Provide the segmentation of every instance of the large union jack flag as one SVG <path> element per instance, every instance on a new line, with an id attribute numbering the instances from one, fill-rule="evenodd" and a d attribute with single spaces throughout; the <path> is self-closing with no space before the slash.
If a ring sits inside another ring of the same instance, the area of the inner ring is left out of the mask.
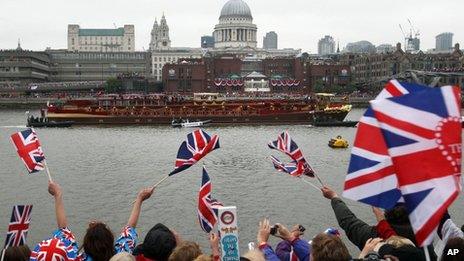
<path id="1" fill-rule="evenodd" d="M 396 174 L 398 185 L 409 213 L 409 218 L 416 235 L 416 240 L 420 246 L 429 245 L 432 241 L 434 233 L 444 213 L 457 197 L 461 188 L 460 182 L 461 162 L 461 100 L 459 87 L 445 86 L 401 96 L 371 102 L 372 107 L 393 164 L 393 169 Z"/>
<path id="2" fill-rule="evenodd" d="M 398 183 L 392 161 L 388 152 L 388 148 L 385 142 L 378 122 L 371 107 L 369 107 L 359 122 L 353 148 L 351 152 L 351 156 L 348 171 L 345 182 L 343 196 L 355 200 L 374 206 L 386 209 L 392 208 L 398 201 L 402 200 L 400 191 L 398 188 Z M 418 92 L 426 90 L 431 88 L 426 86 L 404 82 L 399 82 L 396 80 L 391 80 L 385 86 L 375 100 L 380 100 Z"/>
<path id="3" fill-rule="evenodd" d="M 18 246 L 26 244 L 26 239 L 28 231 L 31 218 L 32 205 L 15 205 L 13 208 L 6 239 L 5 244 L 5 248 Z"/>
<path id="4" fill-rule="evenodd" d="M 224 205 L 217 200 L 213 199 L 211 196 L 212 187 L 210 179 L 208 174 L 205 168 L 203 166 L 202 182 L 198 197 L 198 215 L 199 223 L 201 227 L 205 232 L 209 233 L 217 222 L 218 208 Z"/>
<path id="5" fill-rule="evenodd" d="M 38 244 L 31 253 L 30 261 L 79 261 L 82 259 L 77 256 L 76 252 L 73 246 L 62 240 L 55 238 L 45 240 Z"/>
<path id="6" fill-rule="evenodd" d="M 40 143 L 34 130 L 29 128 L 29 129 L 17 133 L 11 134 L 11 139 L 21 159 L 24 163 L 29 173 L 37 172 L 44 169 L 44 160 L 45 158 Z"/>
<path id="7" fill-rule="evenodd" d="M 177 158 L 175 164 L 175 169 L 168 175 L 173 175 L 182 171 L 190 167 L 196 163 L 210 152 L 220 147 L 219 143 L 219 139 L 217 135 L 213 135 L 212 137 L 201 129 L 198 129 L 187 135 L 187 139 L 182 143 L 178 151 Z"/>
<path id="8" fill-rule="evenodd" d="M 296 143 L 290 136 L 288 132 L 284 132 L 279 135 L 277 140 L 269 142 L 268 147 L 282 152 L 289 156 L 293 160 L 289 163 L 283 163 L 275 157 L 271 155 L 271 160 L 275 168 L 280 171 L 285 172 L 293 176 L 298 177 L 302 175 L 306 175 L 314 178 L 314 171 L 304 157 L 301 150 Z"/>

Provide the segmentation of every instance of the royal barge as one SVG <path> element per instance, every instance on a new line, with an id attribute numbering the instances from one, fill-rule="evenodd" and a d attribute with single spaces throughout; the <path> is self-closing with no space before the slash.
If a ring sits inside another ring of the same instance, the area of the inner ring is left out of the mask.
<path id="1" fill-rule="evenodd" d="M 330 95 L 324 94 L 317 95 L 313 98 L 305 97 L 225 97 L 215 93 L 200 93 L 189 97 L 173 96 L 161 94 L 151 95 L 107 95 L 90 99 L 72 99 L 60 105 L 50 104 L 47 109 L 47 117 L 49 121 L 72 121 L 76 124 L 139 124 L 170 125 L 174 119 L 187 119 L 191 121 L 209 121 L 213 124 L 310 124 L 316 121 L 342 121 L 351 109 L 351 105 L 343 104 L 334 104 L 330 102 Z"/>

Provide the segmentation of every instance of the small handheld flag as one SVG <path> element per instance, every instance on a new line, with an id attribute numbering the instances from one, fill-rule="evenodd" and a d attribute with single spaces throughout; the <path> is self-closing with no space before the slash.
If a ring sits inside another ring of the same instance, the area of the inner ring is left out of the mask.
<path id="1" fill-rule="evenodd" d="M 290 136 L 288 132 L 284 132 L 279 135 L 277 140 L 268 143 L 268 147 L 282 152 L 289 156 L 293 160 L 289 163 L 284 163 L 275 157 L 271 155 L 270 158 L 272 162 L 275 169 L 282 172 L 286 173 L 294 177 L 302 177 L 303 175 L 311 177 L 316 177 L 320 184 L 324 186 L 322 180 L 315 173 L 309 164 L 304 157 L 300 149 L 296 143 Z M 303 178 L 302 180 L 319 190 L 319 188 L 310 182 L 306 182 Z"/>
<path id="2" fill-rule="evenodd" d="M 16 148 L 17 152 L 21 159 L 24 163 L 29 173 L 34 173 L 44 169 L 45 167 L 45 157 L 41 147 L 41 145 L 36 134 L 33 129 L 29 129 L 15 133 L 11 135 L 11 139 Z"/>
<path id="3" fill-rule="evenodd" d="M 198 217 L 201 228 L 207 233 L 209 233 L 217 222 L 218 208 L 222 206 L 222 203 L 214 199 L 212 199 L 211 195 L 212 187 L 210 179 L 208 174 L 205 168 L 203 166 L 202 182 L 201 187 L 199 191 L 198 198 Z"/>
<path id="4" fill-rule="evenodd" d="M 8 231 L 5 243 L 5 248 L 18 246 L 26 244 L 26 239 L 28 231 L 31 218 L 32 205 L 15 205 L 13 208 L 11 217 L 10 222 L 8 227 Z"/>
<path id="5" fill-rule="evenodd" d="M 192 166 L 205 156 L 210 152 L 220 147 L 219 143 L 219 139 L 217 135 L 213 135 L 212 137 L 201 129 L 198 129 L 187 135 L 187 139 L 182 143 L 178 151 L 177 158 L 175 164 L 175 168 L 169 175 L 173 175 L 187 169 Z"/>

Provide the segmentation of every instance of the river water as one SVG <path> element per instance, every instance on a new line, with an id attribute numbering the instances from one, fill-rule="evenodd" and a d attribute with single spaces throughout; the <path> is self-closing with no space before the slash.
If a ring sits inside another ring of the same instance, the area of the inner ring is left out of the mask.
<path id="1" fill-rule="evenodd" d="M 274 223 L 278 222 L 290 226 L 297 223 L 305 226 L 307 239 L 331 226 L 338 227 L 329 201 L 322 197 L 320 192 L 303 182 L 275 171 L 268 157 L 272 154 L 282 159 L 287 159 L 281 154 L 268 148 L 266 144 L 284 130 L 288 130 L 315 170 L 326 183 L 341 194 L 350 154 L 350 149 L 333 150 L 326 145 L 331 136 L 343 135 L 352 145 L 356 128 L 312 128 L 301 125 L 283 126 L 237 126 L 205 127 L 206 133 L 219 135 L 221 148 L 208 155 L 203 161 L 207 168 L 213 184 L 212 196 L 225 204 L 238 206 L 238 216 L 240 243 L 243 253 L 248 242 L 256 240 L 258 220 L 266 216 Z M 127 221 L 131 208 L 131 204 L 140 188 L 152 185 L 172 170 L 178 147 L 192 129 L 174 129 L 170 127 L 148 126 L 96 127 L 77 126 L 63 129 L 36 129 L 44 150 L 53 178 L 63 187 L 65 205 L 70 226 L 79 240 L 83 238 L 88 222 L 92 220 L 105 221 L 116 234 Z M 47 177 L 45 172 L 29 175 L 9 139 L 11 134 L 24 128 L 24 110 L 0 110 L 0 244 L 3 244 L 12 206 L 16 204 L 34 204 L 28 241 L 31 246 L 50 235 L 56 226 L 53 199 L 47 192 Z M 137 229 L 141 240 L 152 225 L 161 222 L 178 231 L 184 239 L 196 241 L 206 250 L 209 246 L 206 235 L 199 226 L 196 213 L 197 195 L 201 181 L 201 163 L 183 172 L 171 177 L 157 189 L 154 195 L 144 203 Z M 351 208 L 361 219 L 374 225 L 375 220 L 370 207 L 350 200 L 345 200 Z M 449 212 L 458 225 L 464 223 L 463 201 L 462 196 L 453 205 Z M 348 115 L 348 119 L 358 120 L 365 110 L 355 109 Z M 346 244 L 354 255 L 359 251 L 345 238 Z"/>

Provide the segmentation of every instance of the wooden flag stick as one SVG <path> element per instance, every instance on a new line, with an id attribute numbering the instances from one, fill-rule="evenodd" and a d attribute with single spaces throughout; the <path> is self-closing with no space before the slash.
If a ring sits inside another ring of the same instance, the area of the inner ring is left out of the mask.
<path id="1" fill-rule="evenodd" d="M 45 158 L 44 160 L 44 163 L 45 167 L 48 177 L 49 181 L 53 181 L 48 167 L 48 163 L 47 165 Z"/>
<path id="2" fill-rule="evenodd" d="M 325 186 L 321 179 L 320 178 L 315 172 L 314 175 L 317 179 L 323 188 Z"/>
<path id="3" fill-rule="evenodd" d="M 4 261 L 4 257 L 6 249 L 5 247 L 2 251 L 0 261 Z"/>
<path id="4" fill-rule="evenodd" d="M 303 178 L 301 178 L 302 181 L 310 185 L 318 191 L 320 191 L 320 188 L 315 185 L 311 182 L 306 180 Z"/>
<path id="5" fill-rule="evenodd" d="M 152 186 L 153 190 L 155 188 L 163 182 L 170 176 L 168 175 L 167 175 L 159 181 L 154 185 Z"/>

